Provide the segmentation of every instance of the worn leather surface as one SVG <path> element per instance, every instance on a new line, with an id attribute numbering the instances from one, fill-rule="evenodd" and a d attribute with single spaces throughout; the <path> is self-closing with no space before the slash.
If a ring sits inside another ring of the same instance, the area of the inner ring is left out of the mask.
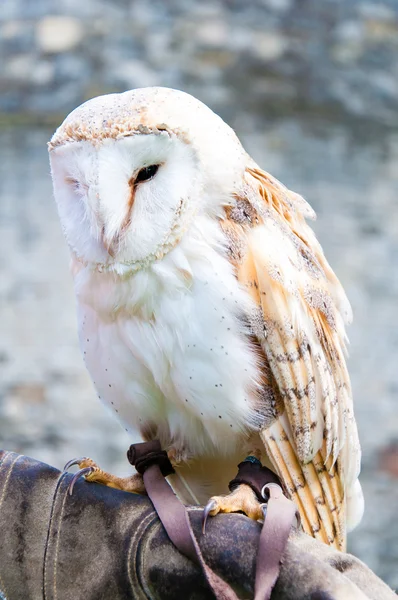
<path id="1" fill-rule="evenodd" d="M 100 600 L 154 599 L 165 600 L 207 600 L 212 598 L 200 569 L 177 551 L 168 538 L 148 498 L 78 480 L 71 497 L 66 491 L 72 474 L 61 474 L 58 470 L 27 457 L 0 451 L 0 597 L 9 600 Z M 272 600 L 344 600 L 348 599 L 393 600 L 396 595 L 355 557 L 337 552 L 299 532 L 291 532 L 279 579 L 272 595 Z M 212 568 L 232 585 L 240 598 L 252 598 L 260 525 L 240 515 L 221 515 L 209 520 L 206 536 L 200 534 L 201 509 L 191 508 L 190 517 L 205 559 Z"/>

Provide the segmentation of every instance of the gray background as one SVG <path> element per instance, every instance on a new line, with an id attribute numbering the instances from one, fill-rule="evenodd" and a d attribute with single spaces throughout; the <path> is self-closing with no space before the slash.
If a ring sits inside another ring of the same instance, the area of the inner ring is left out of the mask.
<path id="1" fill-rule="evenodd" d="M 350 537 L 350 548 L 392 586 L 398 587 L 398 416 L 396 405 L 398 390 L 398 301 L 398 169 L 398 1 L 333 0 L 169 1 L 3 0 L 0 4 L 0 317 L 0 446 L 40 458 L 58 467 L 75 455 L 90 455 L 104 467 L 123 475 L 129 472 L 124 453 L 130 442 L 122 428 L 97 400 L 78 351 L 71 276 L 68 271 L 68 256 L 52 198 L 46 143 L 54 129 L 71 109 L 93 95 L 149 85 L 163 85 L 184 89 L 207 103 L 235 128 L 249 153 L 265 168 L 308 199 L 317 212 L 316 232 L 352 303 L 356 320 L 349 330 L 351 372 L 363 452 L 362 480 L 367 506 L 363 522 Z"/>

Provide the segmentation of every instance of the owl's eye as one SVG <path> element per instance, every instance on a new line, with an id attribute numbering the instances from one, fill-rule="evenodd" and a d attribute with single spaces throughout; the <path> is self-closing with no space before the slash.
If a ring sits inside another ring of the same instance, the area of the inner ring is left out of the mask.
<path id="1" fill-rule="evenodd" d="M 81 194 L 87 193 L 88 189 L 87 185 L 68 175 L 65 179 L 66 183 L 72 187 L 74 192 Z"/>
<path id="2" fill-rule="evenodd" d="M 138 173 L 137 177 L 135 179 L 135 184 L 146 181 L 154 177 L 158 170 L 160 165 L 152 165 L 141 169 Z"/>

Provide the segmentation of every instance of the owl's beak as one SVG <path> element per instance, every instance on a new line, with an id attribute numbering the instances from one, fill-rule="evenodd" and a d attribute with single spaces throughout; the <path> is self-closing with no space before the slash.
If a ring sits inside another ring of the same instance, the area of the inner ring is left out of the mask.
<path id="1" fill-rule="evenodd" d="M 103 227 L 102 230 L 101 240 L 104 247 L 112 259 L 113 258 L 114 258 L 117 250 L 118 242 L 118 235 L 112 236 L 114 237 L 109 238 L 106 236 L 105 227 Z"/>

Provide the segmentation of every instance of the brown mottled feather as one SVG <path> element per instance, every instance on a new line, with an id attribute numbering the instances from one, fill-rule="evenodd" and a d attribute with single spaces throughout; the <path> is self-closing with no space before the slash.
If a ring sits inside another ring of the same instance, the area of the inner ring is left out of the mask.
<path id="1" fill-rule="evenodd" d="M 353 415 L 350 383 L 345 363 L 345 322 L 351 318 L 350 308 L 340 284 L 327 262 L 321 248 L 304 218 L 315 218 L 312 210 L 303 198 L 287 189 L 279 182 L 253 164 L 246 172 L 246 182 L 235 204 L 226 208 L 226 218 L 220 222 L 228 240 L 231 261 L 235 265 L 238 279 L 247 290 L 256 307 L 249 319 L 269 365 L 280 401 L 275 403 L 275 421 L 260 433 L 267 452 L 287 490 L 297 503 L 305 531 L 327 543 L 343 549 L 346 535 L 345 517 L 346 507 L 345 491 L 356 479 L 359 473 L 360 451 L 356 427 Z"/>

